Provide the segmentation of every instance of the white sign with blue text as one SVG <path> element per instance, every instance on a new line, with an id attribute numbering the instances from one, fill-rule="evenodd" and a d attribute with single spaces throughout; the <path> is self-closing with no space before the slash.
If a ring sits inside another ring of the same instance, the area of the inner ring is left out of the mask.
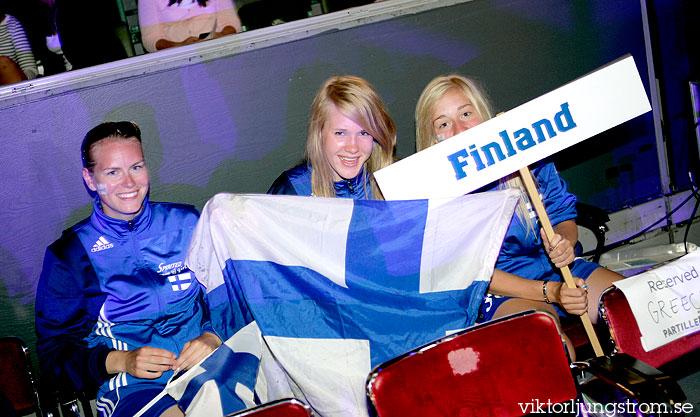
<path id="1" fill-rule="evenodd" d="M 700 250 L 691 253 L 671 263 L 635 276 L 615 282 L 616 286 L 621 289 L 629 301 L 630 307 L 640 329 L 642 347 L 648 351 L 700 330 Z"/>
<path id="2" fill-rule="evenodd" d="M 587 75 L 427 149 L 393 164 L 374 174 L 385 198 L 389 200 L 456 197 L 477 189 L 533 163 L 651 110 L 645 90 L 632 57 L 627 56 Z"/>

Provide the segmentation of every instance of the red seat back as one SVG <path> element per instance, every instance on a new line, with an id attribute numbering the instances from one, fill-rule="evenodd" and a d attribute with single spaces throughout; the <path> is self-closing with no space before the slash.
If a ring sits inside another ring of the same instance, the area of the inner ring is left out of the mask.
<path id="1" fill-rule="evenodd" d="M 601 295 L 601 315 L 607 323 L 618 352 L 625 353 L 650 365 L 657 368 L 696 349 L 700 348 L 700 332 L 691 334 L 647 352 L 642 348 L 640 331 L 629 304 L 622 291 L 616 287 L 611 287 Z"/>
<path id="2" fill-rule="evenodd" d="M 0 367 L 0 391 L 12 404 L 15 410 L 22 413 L 32 411 L 37 412 L 39 409 L 39 402 L 37 392 L 34 385 L 30 359 L 27 350 L 23 341 L 16 337 L 4 337 L 0 339 Z"/>
<path id="3" fill-rule="evenodd" d="M 370 376 L 368 382 L 368 395 L 374 411 L 379 417 L 444 416 L 520 416 L 536 410 L 529 408 L 533 402 L 563 402 L 577 397 L 577 388 L 570 370 L 569 362 L 557 324 L 549 314 L 540 312 L 528 312 L 487 323 L 439 340 L 377 367 Z"/>
<path id="4" fill-rule="evenodd" d="M 308 406 L 295 399 L 283 399 L 253 408 L 229 415 L 228 417 L 310 417 L 310 411 Z"/>

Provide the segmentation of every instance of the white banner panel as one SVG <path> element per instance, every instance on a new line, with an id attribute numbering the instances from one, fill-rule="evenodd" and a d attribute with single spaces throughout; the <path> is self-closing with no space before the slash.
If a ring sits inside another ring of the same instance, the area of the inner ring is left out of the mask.
<path id="1" fill-rule="evenodd" d="M 391 165 L 374 174 L 386 200 L 456 197 L 479 188 L 533 163 L 651 110 L 645 90 L 632 57 L 627 56 L 572 82 L 438 144 Z"/>
<path id="2" fill-rule="evenodd" d="M 615 282 L 616 286 L 622 290 L 629 303 L 642 335 L 641 342 L 644 349 L 648 351 L 700 330 L 700 250 L 697 250 L 671 263 L 635 276 Z"/>

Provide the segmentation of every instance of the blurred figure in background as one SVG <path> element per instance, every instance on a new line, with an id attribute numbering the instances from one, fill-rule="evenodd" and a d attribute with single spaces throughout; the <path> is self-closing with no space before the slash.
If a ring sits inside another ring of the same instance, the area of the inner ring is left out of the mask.
<path id="1" fill-rule="evenodd" d="M 217 38 L 236 33 L 241 31 L 241 23 L 232 0 L 141 0 L 138 4 L 139 21 L 144 48 L 150 52 L 178 46 L 187 45 L 204 40 Z"/>
<path id="2" fill-rule="evenodd" d="M 25 32 L 21 24 L 16 18 L 7 14 L 0 4 L 0 85 L 7 85 L 34 78 L 38 75 L 37 65 Z"/>
<path id="3" fill-rule="evenodd" d="M 112 1 L 76 0 L 55 0 L 55 22 L 63 53 L 74 69 L 78 69 L 123 59 L 129 57 L 123 39 L 127 32 L 126 28 L 120 17 L 116 2 Z"/>
<path id="4" fill-rule="evenodd" d="M 57 44 L 58 42 L 58 36 L 55 29 L 53 5 L 54 0 L 23 0 L 20 2 L 17 1 L 5 3 L 5 12 L 16 18 L 21 24 L 24 29 L 37 65 L 39 77 L 54 74 L 65 71 L 66 69 L 62 55 L 49 49 L 48 38 L 53 35 Z"/>
<path id="5" fill-rule="evenodd" d="M 36 15 L 44 15 L 46 18 L 42 27 L 42 40 L 45 40 L 45 53 L 39 58 L 44 68 L 44 75 L 51 75 L 60 72 L 71 70 L 72 66 L 65 56 L 63 52 L 61 43 L 56 26 L 55 14 L 56 14 L 55 0 L 38 0 L 43 5 L 37 8 Z M 38 49 L 34 46 L 35 52 Z M 33 45 L 36 43 L 31 41 Z"/>

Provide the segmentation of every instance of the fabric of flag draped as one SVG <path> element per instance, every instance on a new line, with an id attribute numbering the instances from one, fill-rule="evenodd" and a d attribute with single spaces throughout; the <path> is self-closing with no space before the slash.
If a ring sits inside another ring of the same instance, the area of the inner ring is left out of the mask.
<path id="1" fill-rule="evenodd" d="M 214 329 L 228 342 L 202 363 L 165 389 L 178 400 L 189 416 L 217 417 L 249 406 L 256 400 L 262 402 L 293 396 L 309 404 L 319 416 L 367 416 L 365 381 L 372 367 L 418 346 L 474 323 L 517 200 L 517 192 L 501 191 L 463 196 L 452 200 L 383 201 L 287 196 L 218 194 L 204 207 L 186 261 L 206 288 Z"/>

